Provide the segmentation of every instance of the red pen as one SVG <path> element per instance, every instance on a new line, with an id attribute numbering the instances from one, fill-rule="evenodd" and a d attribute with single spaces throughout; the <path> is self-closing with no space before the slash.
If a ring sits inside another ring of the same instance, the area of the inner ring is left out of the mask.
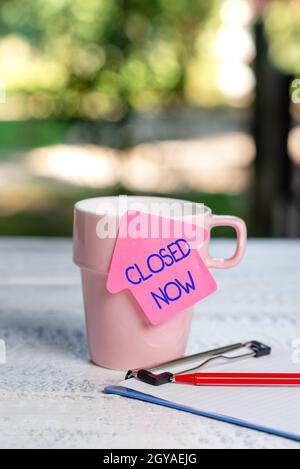
<path id="1" fill-rule="evenodd" d="M 206 373 L 199 373 L 183 375 L 174 375 L 172 381 L 176 383 L 189 384 L 200 386 L 300 386 L 300 373 Z"/>

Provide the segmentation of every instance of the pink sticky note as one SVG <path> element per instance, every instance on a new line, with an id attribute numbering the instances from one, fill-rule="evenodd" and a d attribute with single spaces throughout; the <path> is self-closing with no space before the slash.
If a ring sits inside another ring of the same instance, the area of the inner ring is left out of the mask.
<path id="1" fill-rule="evenodd" d="M 129 289 L 152 324 L 157 325 L 188 308 L 216 291 L 217 287 L 216 283 L 202 259 L 197 249 L 192 248 L 192 239 L 186 239 L 182 234 L 179 238 L 173 233 L 183 233 L 183 222 L 172 220 L 167 220 L 171 225 L 172 236 L 166 237 L 161 235 L 141 237 L 132 234 L 131 223 L 136 223 L 138 217 L 138 225 L 149 226 L 155 222 L 161 227 L 166 219 L 160 217 L 139 212 L 132 214 L 128 211 L 122 218 L 108 277 L 107 286 L 109 292 L 114 293 Z M 189 228 L 195 232 L 197 229 L 197 240 L 201 229 L 200 236 L 204 242 L 207 237 L 207 231 L 200 227 L 190 224 Z"/>

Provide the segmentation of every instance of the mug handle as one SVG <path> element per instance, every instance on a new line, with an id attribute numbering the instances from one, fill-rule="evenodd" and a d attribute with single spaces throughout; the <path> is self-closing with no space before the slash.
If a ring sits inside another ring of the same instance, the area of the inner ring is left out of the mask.
<path id="1" fill-rule="evenodd" d="M 224 269 L 228 269 L 236 266 L 240 262 L 244 255 L 246 247 L 247 241 L 247 228 L 245 222 L 240 218 L 232 216 L 223 216 L 211 215 L 209 219 L 208 228 L 210 232 L 214 227 L 218 227 L 223 226 L 231 227 L 235 230 L 237 237 L 237 243 L 235 252 L 233 256 L 227 259 L 216 259 L 212 257 L 208 253 L 207 264 L 209 268 Z"/>

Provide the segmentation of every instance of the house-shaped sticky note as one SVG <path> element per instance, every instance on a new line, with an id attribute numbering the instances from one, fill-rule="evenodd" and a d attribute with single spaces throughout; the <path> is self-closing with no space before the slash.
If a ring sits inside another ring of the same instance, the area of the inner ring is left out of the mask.
<path id="1" fill-rule="evenodd" d="M 128 288 L 149 320 L 151 324 L 156 325 L 161 323 L 190 307 L 214 292 L 217 286 L 213 278 L 195 246 L 192 239 L 185 237 L 183 233 L 187 231 L 197 233 L 197 239 L 202 238 L 203 242 L 207 239 L 207 233 L 201 226 L 189 225 L 190 230 L 186 230 L 183 221 L 167 220 L 157 216 L 139 212 L 132 214 L 128 211 L 122 219 L 111 263 L 107 284 L 107 288 L 113 295 Z M 166 226 L 165 222 L 170 223 L 172 236 L 165 236 L 163 232 L 155 235 L 138 236 L 137 232 L 131 229 L 132 223 L 137 223 L 137 216 L 139 226 L 149 226 L 155 222 L 157 226 Z M 181 233 L 178 237 L 177 233 Z"/>

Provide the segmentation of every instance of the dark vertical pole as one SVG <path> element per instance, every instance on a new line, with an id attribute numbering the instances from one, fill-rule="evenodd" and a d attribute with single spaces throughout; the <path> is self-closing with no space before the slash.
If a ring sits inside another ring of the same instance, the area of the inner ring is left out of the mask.
<path id="1" fill-rule="evenodd" d="M 292 165 L 288 156 L 287 143 L 291 122 L 289 89 L 290 77 L 283 74 L 271 64 L 268 55 L 268 48 L 264 33 L 263 22 L 258 22 L 255 28 L 257 55 L 255 66 L 257 84 L 254 114 L 254 133 L 257 151 L 255 167 L 256 176 L 255 181 L 255 197 L 254 220 L 256 235 L 261 236 L 271 235 L 276 236 L 287 236 L 284 219 L 291 197 L 291 185 Z"/>

